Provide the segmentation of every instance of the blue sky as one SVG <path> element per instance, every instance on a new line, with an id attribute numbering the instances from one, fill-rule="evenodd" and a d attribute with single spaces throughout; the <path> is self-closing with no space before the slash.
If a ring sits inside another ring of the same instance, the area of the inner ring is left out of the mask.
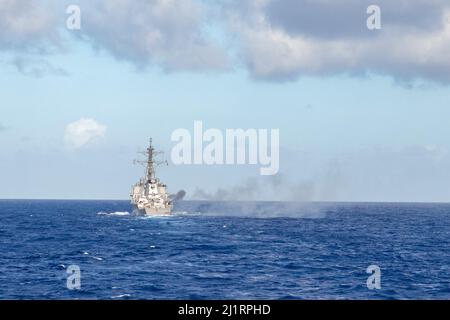
<path id="1" fill-rule="evenodd" d="M 155 20 L 143 27 L 137 14 L 122 25 L 121 15 L 110 6 L 101 17 L 87 2 L 79 1 L 82 11 L 82 30 L 69 32 L 57 24 L 67 16 L 59 16 L 51 5 L 25 6 L 19 14 L 6 15 L 7 9 L 17 10 L 10 1 L 0 0 L 4 10 L 0 17 L 15 20 L 36 12 L 50 16 L 41 18 L 49 23 L 34 23 L 42 29 L 13 28 L 10 22 L 0 33 L 0 162 L 0 198 L 127 199 L 131 184 L 142 174 L 142 168 L 131 165 L 137 150 L 145 148 L 149 135 L 168 156 L 174 143 L 170 141 L 170 134 L 177 128 L 193 129 L 194 120 L 202 120 L 206 128 L 280 128 L 281 148 L 280 174 L 276 177 L 260 177 L 258 166 L 170 166 L 158 172 L 172 193 L 185 188 L 189 198 L 219 198 L 218 188 L 233 196 L 240 189 L 239 200 L 392 201 L 450 201 L 450 196 L 449 55 L 442 57 L 449 47 L 450 27 L 443 25 L 426 25 L 409 32 L 408 19 L 396 16 L 397 10 L 386 3 L 387 17 L 392 16 L 392 33 L 429 39 L 427 52 L 415 46 L 407 52 L 387 52 L 382 50 L 391 43 L 388 35 L 377 35 L 378 58 L 330 52 L 314 58 L 305 56 L 304 52 L 334 48 L 339 41 L 341 46 L 362 46 L 371 34 L 348 36 L 349 28 L 323 39 L 323 31 L 304 24 L 295 29 L 291 22 L 283 27 L 283 7 L 273 9 L 269 0 L 264 6 L 257 1 L 248 1 L 243 5 L 230 0 L 220 7 L 205 7 L 204 3 L 193 1 L 191 6 L 174 1 L 167 2 L 181 14 L 174 17 L 162 10 L 154 10 L 165 1 L 144 2 L 116 1 L 116 6 L 148 15 Z M 70 124 L 85 118 L 94 119 L 105 131 L 77 148 L 68 148 L 65 133 Z M 445 16 L 449 9 L 447 3 L 437 1 L 423 9 L 423 2 L 417 0 L 417 7 L 432 17 L 438 12 Z M 158 39 L 143 46 L 131 39 L 135 35 L 147 38 L 156 34 Z M 116 16 L 119 25 L 111 27 L 103 23 Z M 288 41 L 290 52 L 279 49 L 269 52 L 276 44 L 283 48 L 288 44 L 279 41 Z M 196 38 L 205 29 L 205 20 L 211 27 L 204 38 Z M 267 17 L 264 26 L 256 25 L 260 15 Z M 255 16 L 240 20 L 248 9 Z M 310 8 L 317 15 L 327 13 L 318 8 Z M 274 187 L 277 178 L 276 193 L 266 191 Z M 387 20 L 384 32 L 390 34 Z M 302 30 L 306 30 L 309 37 L 303 37 Z M 107 6 L 101 0 L 96 5 Z M 260 44 L 267 43 L 267 51 Z"/>

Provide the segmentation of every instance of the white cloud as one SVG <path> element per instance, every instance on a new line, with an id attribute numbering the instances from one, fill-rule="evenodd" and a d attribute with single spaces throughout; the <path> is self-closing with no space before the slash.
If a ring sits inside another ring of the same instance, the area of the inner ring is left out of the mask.
<path id="1" fill-rule="evenodd" d="M 189 0 L 135 0 L 97 1 L 93 2 L 89 0 L 80 3 L 82 14 L 82 31 L 85 38 L 90 40 L 94 47 L 104 49 L 119 59 L 130 61 L 140 67 L 144 67 L 149 64 L 157 65 L 168 71 L 190 70 L 195 71 L 222 70 L 227 67 L 228 59 L 226 51 L 204 33 L 204 26 L 211 22 L 206 21 L 208 14 L 208 6 L 201 1 Z"/>
<path id="2" fill-rule="evenodd" d="M 62 75 L 66 73 L 62 68 L 52 65 L 47 59 L 50 54 L 64 51 L 61 34 L 59 26 L 64 19 L 64 15 L 58 15 L 58 12 L 62 12 L 59 7 L 60 4 L 54 0 L 49 0 L 40 2 L 32 0 L 0 0 L 0 54 L 6 57 L 5 61 L 11 60 L 5 64 L 14 66 L 18 72 L 29 76 L 40 77 L 47 74 Z"/>
<path id="3" fill-rule="evenodd" d="M 446 1 L 437 0 L 431 1 L 424 7 L 424 0 L 412 0 L 409 9 L 402 16 L 398 11 L 401 3 L 379 0 L 382 12 L 382 29 L 378 31 L 368 31 L 365 27 L 366 12 L 363 7 L 355 13 L 352 6 L 358 4 L 359 0 L 347 0 L 343 2 L 324 0 L 318 5 L 311 6 L 311 1 L 285 1 L 251 0 L 244 5 L 238 2 L 228 9 L 228 16 L 231 30 L 237 34 L 243 59 L 251 75 L 257 78 L 269 80 L 289 80 L 304 75 L 355 74 L 375 73 L 391 75 L 397 79 L 407 81 L 418 79 L 429 79 L 440 82 L 450 83 L 450 60 L 448 56 L 450 49 L 450 4 Z M 310 19 L 291 19 L 292 11 L 308 15 Z M 417 19 L 408 20 L 408 15 L 413 18 L 421 16 L 422 28 L 413 28 L 412 25 Z M 331 19 L 335 13 L 340 16 L 337 22 Z M 344 23 L 346 19 L 353 22 L 348 25 Z"/>
<path id="4" fill-rule="evenodd" d="M 67 147 L 73 149 L 77 149 L 89 144 L 99 139 L 104 137 L 106 132 L 107 128 L 106 126 L 99 123 L 95 120 L 90 118 L 83 118 L 79 120 L 74 122 L 67 125 L 65 132 L 64 139 Z"/>
<path id="5" fill-rule="evenodd" d="M 54 3 L 48 2 L 43 3 L 32 0 L 0 0 L 0 48 L 7 50 L 15 50 L 39 52 L 47 51 L 49 45 L 58 47 L 60 39 L 57 28 L 56 10 L 52 10 Z"/>
<path id="6" fill-rule="evenodd" d="M 382 30 L 370 31 L 366 28 L 367 6 L 374 3 L 370 0 L 220 0 L 215 2 L 198 0 L 77 0 L 81 9 L 82 25 L 80 32 L 70 32 L 65 29 L 66 7 L 71 0 L 49 0 L 40 2 L 32 0 L 0 0 L 0 53 L 6 52 L 21 57 L 13 63 L 19 71 L 29 75 L 64 74 L 64 70 L 41 59 L 53 52 L 66 52 L 63 39 L 76 39 L 90 43 L 94 48 L 106 51 L 119 60 L 129 61 L 140 69 L 150 66 L 156 66 L 166 71 L 187 71 L 196 72 L 230 70 L 230 57 L 236 57 L 232 63 L 236 66 L 245 66 L 254 78 L 275 81 L 295 79 L 304 75 L 323 76 L 339 74 L 377 74 L 388 75 L 405 83 L 420 79 L 450 84 L 450 0 L 414 0 L 404 1 L 378 0 L 376 4 L 381 7 Z"/>

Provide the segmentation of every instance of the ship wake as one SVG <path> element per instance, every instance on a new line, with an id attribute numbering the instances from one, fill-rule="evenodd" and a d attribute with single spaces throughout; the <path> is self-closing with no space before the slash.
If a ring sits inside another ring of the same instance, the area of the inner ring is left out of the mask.
<path id="1" fill-rule="evenodd" d="M 98 212 L 97 215 L 112 216 L 126 216 L 130 215 L 130 213 L 126 211 L 109 212 L 111 213 L 100 211 L 102 212 Z"/>

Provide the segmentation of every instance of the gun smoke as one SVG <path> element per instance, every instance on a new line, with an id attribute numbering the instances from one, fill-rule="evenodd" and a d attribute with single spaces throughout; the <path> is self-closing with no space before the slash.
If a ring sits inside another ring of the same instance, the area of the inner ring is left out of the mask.
<path id="1" fill-rule="evenodd" d="M 184 198 L 186 194 L 186 191 L 185 190 L 182 190 L 178 191 L 175 195 L 171 195 L 172 200 L 175 201 L 182 201 Z"/>

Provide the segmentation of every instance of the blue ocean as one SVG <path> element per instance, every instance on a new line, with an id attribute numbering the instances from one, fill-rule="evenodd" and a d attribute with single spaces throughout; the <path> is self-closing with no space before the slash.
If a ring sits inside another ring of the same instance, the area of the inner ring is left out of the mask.
<path id="1" fill-rule="evenodd" d="M 47 201 L 1 200 L 0 205 L 0 299 L 450 299 L 450 204 L 340 203 L 282 203 L 260 202 L 239 203 L 184 201 L 176 203 L 173 217 L 142 217 L 134 215 L 128 201 Z M 369 275 L 366 271 L 371 264 L 380 267 L 381 289 L 369 290 L 366 283 Z M 69 290 L 67 286 L 67 268 L 72 265 L 80 266 L 80 289 Z"/>

